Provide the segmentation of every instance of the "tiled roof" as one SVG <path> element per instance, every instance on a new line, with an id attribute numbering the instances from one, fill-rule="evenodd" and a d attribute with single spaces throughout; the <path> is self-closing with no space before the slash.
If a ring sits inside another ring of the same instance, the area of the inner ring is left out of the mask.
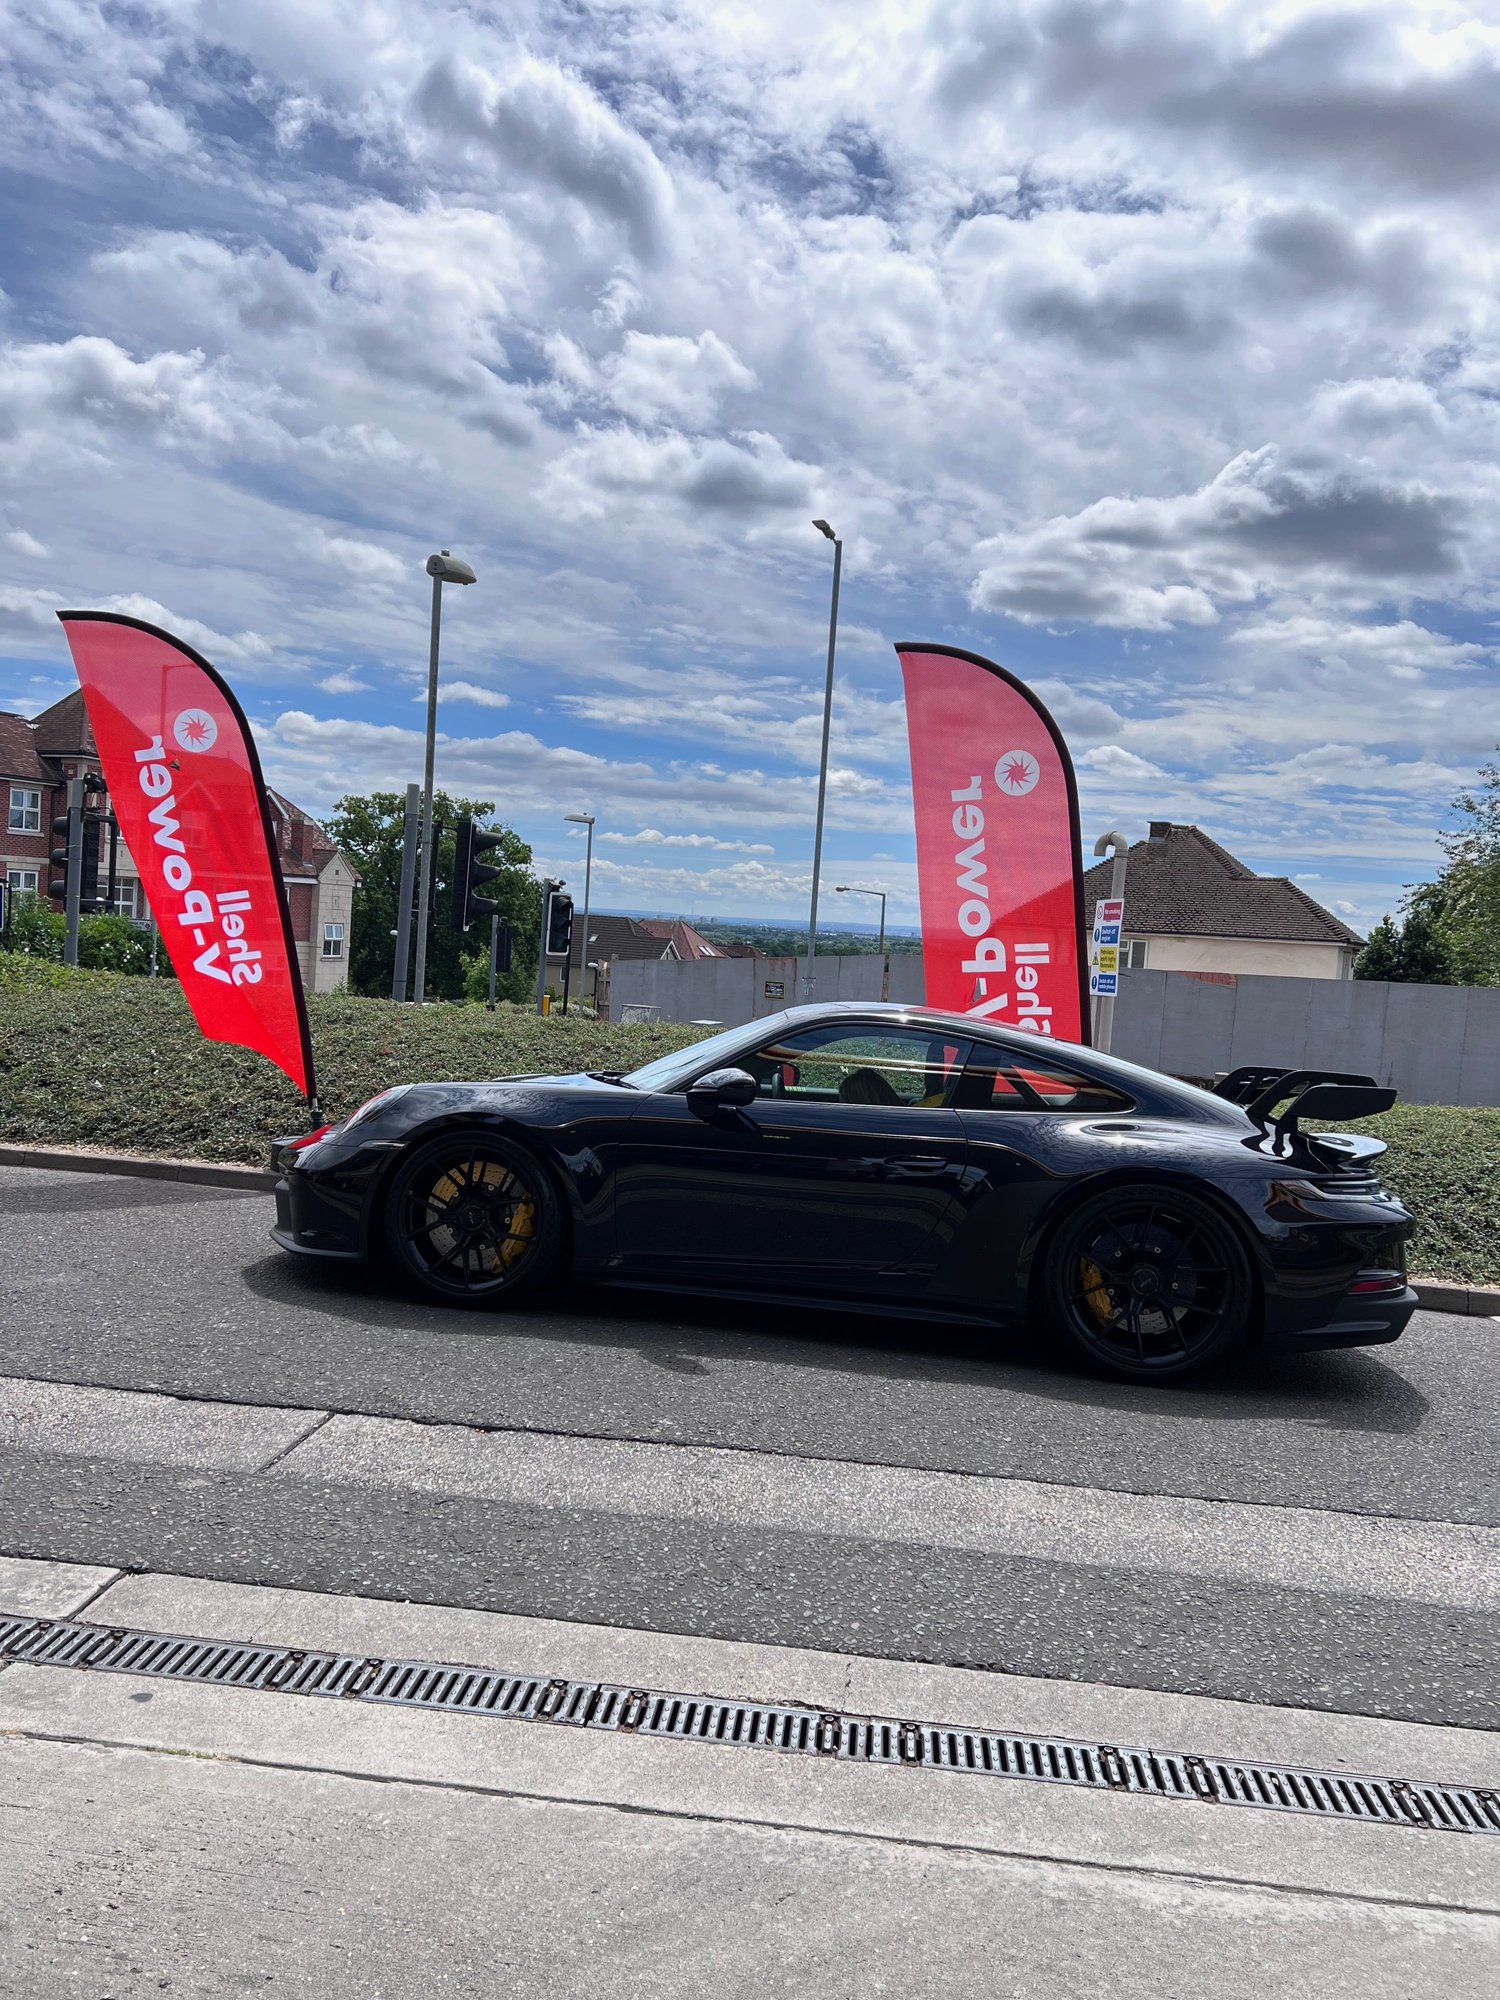
<path id="1" fill-rule="evenodd" d="M 665 959 L 674 947 L 679 958 L 687 960 L 724 955 L 721 947 L 714 946 L 683 920 L 640 919 L 591 911 L 588 929 L 593 942 L 587 949 L 587 959 L 603 962 L 627 960 L 645 961 Z M 574 963 L 583 963 L 582 914 L 575 897 Z"/>
<path id="2" fill-rule="evenodd" d="M 82 691 L 76 689 L 36 717 L 37 744 L 43 755 L 57 756 L 82 752 L 92 756 L 98 754 Z"/>
<path id="3" fill-rule="evenodd" d="M 641 928 L 650 934 L 669 942 L 675 949 L 679 958 L 684 961 L 724 956 L 723 949 L 710 942 L 683 920 L 649 919 L 640 921 Z"/>
<path id="4" fill-rule="evenodd" d="M 1126 932 L 1130 935 L 1197 936 L 1343 944 L 1362 944 L 1362 936 L 1286 878 L 1260 878 L 1195 826 L 1154 822 L 1151 838 L 1130 847 L 1125 895 Z M 1084 882 L 1086 919 L 1091 919 L 1094 901 L 1109 895 L 1112 864 L 1107 858 L 1086 871 Z"/>
<path id="5" fill-rule="evenodd" d="M 24 717 L 10 712 L 0 712 L 0 780 L 27 780 L 50 784 L 51 778 L 40 762 L 33 725 Z"/>

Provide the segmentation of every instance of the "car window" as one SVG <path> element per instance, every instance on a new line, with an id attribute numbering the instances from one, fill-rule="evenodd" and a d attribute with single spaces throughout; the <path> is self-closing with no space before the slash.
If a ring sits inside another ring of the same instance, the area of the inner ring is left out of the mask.
<path id="1" fill-rule="evenodd" d="M 1070 1070 L 1047 1059 L 1038 1061 L 1013 1059 L 1005 1051 L 985 1050 L 977 1052 L 965 1070 L 957 1100 L 961 1109 L 1110 1113 L 1132 1110 L 1132 1101 L 1113 1086 Z"/>
<path id="2" fill-rule="evenodd" d="M 949 1036 L 864 1024 L 838 1024 L 775 1038 L 737 1064 L 755 1077 L 762 1098 L 936 1108 L 952 1103 L 970 1046 Z"/>

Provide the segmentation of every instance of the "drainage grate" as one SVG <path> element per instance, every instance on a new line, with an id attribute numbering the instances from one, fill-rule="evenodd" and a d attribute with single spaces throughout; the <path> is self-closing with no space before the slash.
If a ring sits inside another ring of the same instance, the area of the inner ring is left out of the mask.
<path id="1" fill-rule="evenodd" d="M 732 1700 L 427 1661 L 392 1660 L 62 1621 L 0 1616 L 0 1661 L 114 1672 L 253 1690 L 420 1708 L 876 1765 L 904 1765 L 1160 1798 L 1258 1808 L 1326 1819 L 1466 1833 L 1500 1834 L 1500 1795 L 1492 1789 L 1308 1769 L 836 1712 L 798 1705 Z"/>

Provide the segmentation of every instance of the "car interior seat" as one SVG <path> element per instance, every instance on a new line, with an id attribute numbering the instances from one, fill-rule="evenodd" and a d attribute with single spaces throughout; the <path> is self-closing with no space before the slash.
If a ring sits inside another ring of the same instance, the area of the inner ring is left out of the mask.
<path id="1" fill-rule="evenodd" d="M 839 1083 L 837 1096 L 841 1102 L 884 1105 L 896 1105 L 903 1102 L 883 1074 L 867 1066 L 852 1071 Z"/>

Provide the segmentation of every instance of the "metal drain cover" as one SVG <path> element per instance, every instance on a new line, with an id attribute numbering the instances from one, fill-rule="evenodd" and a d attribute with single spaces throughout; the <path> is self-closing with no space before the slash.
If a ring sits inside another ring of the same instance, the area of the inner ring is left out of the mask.
<path id="1" fill-rule="evenodd" d="M 431 1661 L 377 1658 L 58 1620 L 0 1616 L 0 1661 L 110 1672 L 274 1693 L 333 1698 L 879 1765 L 900 1765 L 1167 1799 L 1265 1809 L 1321 1819 L 1500 1836 L 1500 1796 L 1494 1789 L 1322 1770 L 831 1711 L 812 1707 L 663 1691 Z"/>

